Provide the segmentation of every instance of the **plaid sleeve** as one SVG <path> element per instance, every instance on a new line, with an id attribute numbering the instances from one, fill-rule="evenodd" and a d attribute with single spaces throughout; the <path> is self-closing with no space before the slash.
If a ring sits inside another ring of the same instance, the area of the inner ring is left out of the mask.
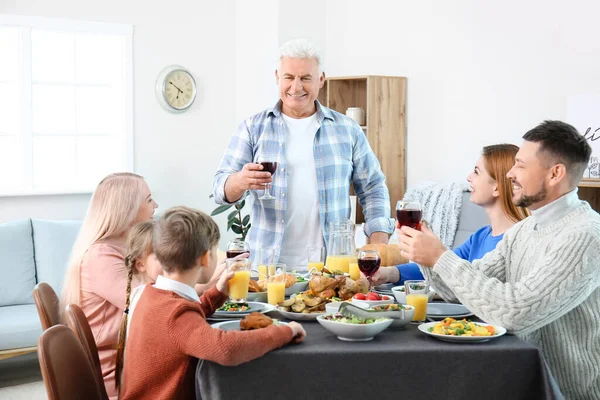
<path id="1" fill-rule="evenodd" d="M 390 202 L 389 193 L 385 181 L 385 177 L 381 170 L 380 165 L 365 136 L 360 128 L 357 126 L 352 129 L 355 139 L 353 155 L 353 162 L 354 166 L 352 176 L 352 181 L 359 201 L 362 207 L 366 222 L 364 229 L 366 235 L 369 236 L 375 232 L 384 232 L 392 235 L 394 228 L 394 221 L 390 217 Z"/>
<path id="2" fill-rule="evenodd" d="M 253 149 L 250 137 L 248 121 L 243 121 L 238 128 L 236 132 L 231 138 L 228 146 L 218 168 L 213 180 L 213 193 L 216 204 L 228 204 L 225 194 L 225 183 L 231 174 L 242 170 L 243 166 L 247 163 L 253 162 Z M 236 203 L 241 201 L 248 195 L 247 191 Z"/>

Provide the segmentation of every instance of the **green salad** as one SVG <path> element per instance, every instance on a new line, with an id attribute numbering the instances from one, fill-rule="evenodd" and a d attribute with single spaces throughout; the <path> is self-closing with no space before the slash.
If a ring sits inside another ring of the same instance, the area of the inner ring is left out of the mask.
<path id="1" fill-rule="evenodd" d="M 235 303 L 227 301 L 223 306 L 222 306 L 215 311 L 236 312 L 247 311 L 251 310 L 251 307 L 247 304 L 249 303 Z"/>
<path id="2" fill-rule="evenodd" d="M 370 324 L 377 322 L 382 321 L 388 320 L 388 318 L 381 318 L 363 319 L 356 317 L 346 317 L 338 313 L 338 314 L 327 315 L 321 318 L 329 321 L 345 323 L 361 325 Z"/>

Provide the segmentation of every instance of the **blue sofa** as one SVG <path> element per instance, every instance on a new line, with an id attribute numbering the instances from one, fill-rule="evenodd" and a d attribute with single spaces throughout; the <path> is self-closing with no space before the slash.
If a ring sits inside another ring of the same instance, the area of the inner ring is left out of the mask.
<path id="1" fill-rule="evenodd" d="M 6 352 L 36 346 L 41 332 L 41 326 L 32 295 L 33 289 L 38 282 L 48 282 L 60 296 L 70 253 L 81 225 L 82 221 L 55 221 L 28 219 L 0 224 L 0 351 Z"/>

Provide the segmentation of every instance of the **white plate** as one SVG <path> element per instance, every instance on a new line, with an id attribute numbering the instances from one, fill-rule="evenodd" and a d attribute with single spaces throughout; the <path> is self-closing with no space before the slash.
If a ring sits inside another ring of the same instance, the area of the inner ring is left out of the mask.
<path id="1" fill-rule="evenodd" d="M 428 303 L 427 310 L 427 317 L 436 318 L 444 318 L 448 317 L 461 319 L 468 316 L 472 316 L 474 314 L 467 308 L 463 304 L 442 303 Z"/>
<path id="2" fill-rule="evenodd" d="M 302 292 L 306 290 L 308 286 L 309 283 L 308 280 L 303 282 L 298 282 L 289 287 L 285 289 L 285 296 L 289 296 L 295 293 Z"/>
<path id="3" fill-rule="evenodd" d="M 386 319 L 369 324 L 353 324 L 327 320 L 322 317 L 317 318 L 317 320 L 323 327 L 337 336 L 339 340 L 350 341 L 370 341 L 378 334 L 390 326 L 394 320 L 390 319 Z"/>
<path id="4" fill-rule="evenodd" d="M 243 311 L 215 311 L 214 316 L 222 317 L 225 316 L 231 316 L 242 317 L 248 315 L 253 312 L 265 312 L 264 309 L 266 308 L 267 304 L 259 302 L 251 302 L 247 302 L 250 309 Z"/>
<path id="5" fill-rule="evenodd" d="M 243 318 L 248 315 L 251 311 L 246 313 L 238 314 L 232 313 L 235 315 L 213 314 L 212 316 L 206 317 L 207 321 L 224 321 L 235 320 Z M 260 311 L 256 311 L 261 313 L 266 314 L 272 311 L 276 310 L 276 306 L 271 305 L 266 303 L 261 303 L 265 307 Z"/>
<path id="6" fill-rule="evenodd" d="M 316 320 L 318 316 L 325 315 L 326 313 L 327 312 L 313 313 L 305 313 L 289 312 L 277 309 L 277 310 L 281 315 L 283 317 L 286 319 L 297 321 L 312 321 Z"/>
<path id="7" fill-rule="evenodd" d="M 434 324 L 438 323 L 440 322 L 429 322 L 419 325 L 418 328 L 419 330 L 424 333 L 435 338 L 443 341 L 459 343 L 473 343 L 484 342 L 500 337 L 506 333 L 506 329 L 500 326 L 492 325 L 495 329 L 497 333 L 493 336 L 454 336 L 437 334 L 429 332 L 429 328 L 433 328 Z M 481 326 L 487 326 L 491 324 L 478 323 L 474 324 Z"/>
<path id="8" fill-rule="evenodd" d="M 218 328 L 225 331 L 239 331 L 240 329 L 240 320 L 235 320 L 231 321 L 225 321 L 216 323 L 211 326 L 214 328 Z M 287 322 L 277 321 L 277 324 L 282 325 L 287 325 Z M 277 320 L 274 320 L 274 324 L 275 322 Z"/>

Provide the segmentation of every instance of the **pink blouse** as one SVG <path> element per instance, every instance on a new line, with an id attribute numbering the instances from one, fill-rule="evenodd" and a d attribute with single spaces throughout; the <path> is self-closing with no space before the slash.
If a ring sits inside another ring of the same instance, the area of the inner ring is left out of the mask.
<path id="1" fill-rule="evenodd" d="M 116 349 L 118 342 L 118 335 L 124 311 L 126 296 L 127 272 L 125 265 L 125 255 L 126 249 L 124 240 L 105 240 L 92 245 L 82 260 L 81 275 L 81 307 L 87 318 L 97 344 L 104 381 L 110 400 L 118 398 L 118 391 L 115 386 Z M 132 282 L 132 287 L 137 286 L 138 282 Z"/>

